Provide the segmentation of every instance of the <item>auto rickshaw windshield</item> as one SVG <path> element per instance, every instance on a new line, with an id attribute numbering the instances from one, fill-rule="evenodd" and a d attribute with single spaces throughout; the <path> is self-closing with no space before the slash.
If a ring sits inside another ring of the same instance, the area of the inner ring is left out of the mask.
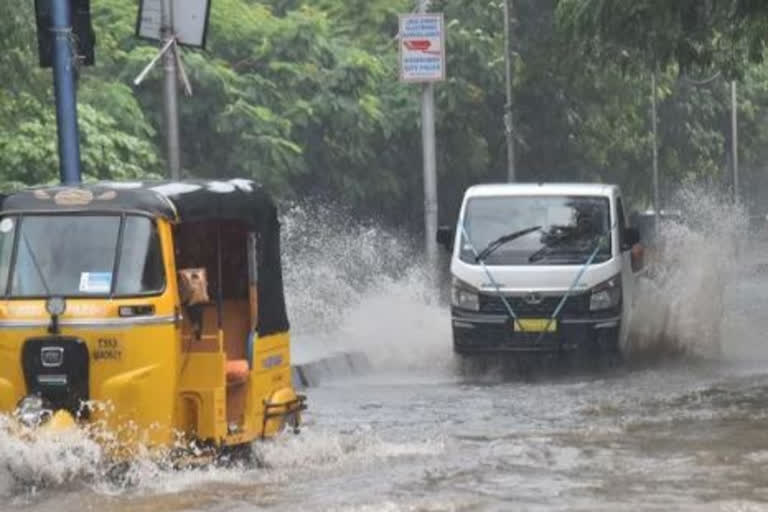
<path id="1" fill-rule="evenodd" d="M 23 298 L 56 296 L 73 297 L 150 295 L 160 293 L 166 285 L 159 236 L 153 219 L 137 215 L 26 215 L 4 217 L 0 222 L 0 289 L 9 298 Z"/>

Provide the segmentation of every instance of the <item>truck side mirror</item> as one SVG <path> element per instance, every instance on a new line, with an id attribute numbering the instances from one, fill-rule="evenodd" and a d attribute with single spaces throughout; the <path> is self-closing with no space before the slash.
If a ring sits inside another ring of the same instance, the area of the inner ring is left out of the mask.
<path id="1" fill-rule="evenodd" d="M 437 231 L 436 235 L 436 239 L 437 243 L 445 247 L 446 250 L 450 252 L 453 249 L 454 233 L 453 229 L 449 226 L 440 226 Z"/>
<path id="2" fill-rule="evenodd" d="M 629 227 L 624 229 L 623 238 L 623 245 L 622 250 L 628 250 L 632 249 L 632 247 L 640 242 L 640 234 L 637 228 L 633 227 Z"/>

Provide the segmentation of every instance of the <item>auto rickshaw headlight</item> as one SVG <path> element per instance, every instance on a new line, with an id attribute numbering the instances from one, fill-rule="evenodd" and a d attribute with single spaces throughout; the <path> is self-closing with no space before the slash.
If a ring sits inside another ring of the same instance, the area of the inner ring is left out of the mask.
<path id="1" fill-rule="evenodd" d="M 61 315 L 65 312 L 66 308 L 66 303 L 64 298 L 60 297 L 49 297 L 46 302 L 46 311 L 52 316 L 57 316 Z"/>
<path id="2" fill-rule="evenodd" d="M 41 397 L 36 395 L 28 395 L 20 400 L 14 413 L 19 422 L 30 428 L 35 428 L 41 426 L 52 417 L 52 411 Z"/>

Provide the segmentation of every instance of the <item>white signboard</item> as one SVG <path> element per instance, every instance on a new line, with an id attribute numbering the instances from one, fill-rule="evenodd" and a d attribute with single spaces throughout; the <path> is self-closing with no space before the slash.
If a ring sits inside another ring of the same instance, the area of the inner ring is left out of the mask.
<path id="1" fill-rule="evenodd" d="M 429 82 L 445 80 L 444 21 L 442 13 L 434 13 L 432 14 L 414 14 L 400 15 L 399 32 L 400 56 L 400 80 L 406 82 Z"/>
<path id="2" fill-rule="evenodd" d="M 211 0 L 172 0 L 173 18 L 173 27 L 179 44 L 203 48 L 205 45 Z M 162 0 L 140 0 L 139 12 L 136 32 L 138 37 L 154 40 L 162 40 L 161 32 L 162 12 Z"/>

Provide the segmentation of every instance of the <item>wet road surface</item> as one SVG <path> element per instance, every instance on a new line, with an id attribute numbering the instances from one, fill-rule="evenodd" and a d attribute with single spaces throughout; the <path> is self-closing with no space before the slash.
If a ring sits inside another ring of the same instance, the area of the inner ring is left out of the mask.
<path id="1" fill-rule="evenodd" d="M 257 448 L 268 468 L 170 472 L 160 471 L 148 464 L 137 470 L 137 486 L 120 490 L 97 478 L 87 481 L 77 480 L 47 489 L 17 491 L 6 504 L 13 510 L 327 510 L 758 510 L 757 504 L 768 503 L 768 373 L 758 367 L 688 366 L 680 364 L 651 369 L 623 370 L 598 377 L 569 377 L 546 382 L 509 382 L 436 375 L 384 375 L 325 385 L 311 391 L 312 409 L 304 432 Z"/>
<path id="2" fill-rule="evenodd" d="M 344 381 L 329 382 L 310 390 L 307 424 L 299 436 L 290 435 L 254 448 L 267 467 L 168 471 L 142 460 L 132 469 L 132 485 L 122 488 L 102 478 L 97 456 L 84 444 L 70 460 L 63 457 L 58 446 L 22 447 L 0 438 L 0 509 L 26 511 L 177 511 L 323 510 L 356 511 L 639 510 L 746 511 L 768 510 L 768 351 L 768 277 L 749 276 L 728 287 L 721 330 L 725 360 L 712 362 L 658 361 L 603 372 L 560 376 L 544 375 L 528 380 L 490 372 L 478 375 L 459 375 L 449 356 L 448 316 L 443 308 L 415 311 L 417 319 L 404 329 L 421 337 L 400 342 L 401 353 L 417 355 L 417 365 L 392 365 L 374 374 Z M 376 324 L 364 310 L 353 324 L 366 325 L 369 331 L 356 331 L 360 339 L 374 339 L 372 354 L 392 353 L 383 340 L 402 335 L 387 317 Z M 430 350 L 413 350 L 432 331 L 437 331 Z M 414 307 L 406 300 L 397 300 L 401 321 Z M 46 485 L 17 484 L 19 474 L 35 477 Z"/>

